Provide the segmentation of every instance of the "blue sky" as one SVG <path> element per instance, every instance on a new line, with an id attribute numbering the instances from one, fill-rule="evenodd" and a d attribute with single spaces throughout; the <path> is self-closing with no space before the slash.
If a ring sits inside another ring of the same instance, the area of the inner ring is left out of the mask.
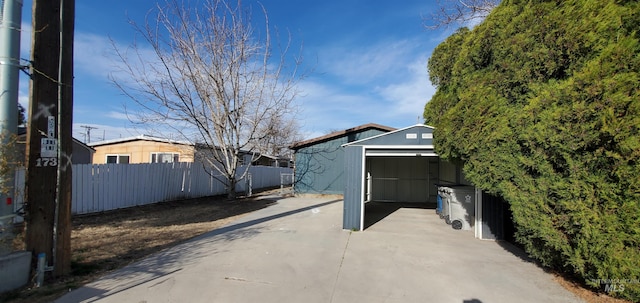
<path id="1" fill-rule="evenodd" d="M 435 91 L 428 80 L 427 61 L 433 49 L 450 34 L 450 30 L 433 31 L 424 28 L 422 17 L 431 15 L 435 10 L 436 1 L 422 0 L 385 1 L 381 0 L 312 1 L 274 0 L 262 2 L 267 11 L 271 25 L 277 27 L 280 34 L 291 33 L 295 48 L 302 43 L 303 69 L 313 70 L 298 86 L 302 93 L 296 100 L 300 108 L 299 117 L 302 136 L 306 139 L 368 123 L 376 123 L 398 128 L 409 126 L 421 121 L 423 107 Z M 143 132 L 132 125 L 126 117 L 124 108 L 132 103 L 109 82 L 108 76 L 114 69 L 113 48 L 109 39 L 124 49 L 134 41 L 134 32 L 127 19 L 143 22 L 146 14 L 154 5 L 155 1 L 100 1 L 76 0 L 74 64 L 74 137 L 85 141 L 83 126 L 97 127 L 91 132 L 91 141 L 132 136 Z M 31 1 L 24 1 L 23 13 L 22 58 L 29 58 Z M 20 102 L 25 106 L 28 101 L 28 80 L 22 77 L 20 85 Z M 260 17 L 254 8 L 254 20 Z M 242 4 L 256 3 L 250 0 Z"/>

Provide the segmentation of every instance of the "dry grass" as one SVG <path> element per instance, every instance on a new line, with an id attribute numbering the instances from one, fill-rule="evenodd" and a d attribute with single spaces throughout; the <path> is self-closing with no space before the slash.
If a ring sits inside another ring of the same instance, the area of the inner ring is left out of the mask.
<path id="1" fill-rule="evenodd" d="M 73 217 L 72 244 L 72 274 L 62 279 L 45 281 L 45 287 L 35 288 L 30 287 L 0 295 L 0 302 L 23 303 L 51 302 L 70 290 L 92 281 L 109 271 L 120 268 L 160 250 L 170 247 L 202 234 L 219 228 L 247 213 L 269 206 L 272 202 L 268 200 L 250 199 L 227 200 L 219 197 L 204 198 L 167 202 L 83 216 Z"/>

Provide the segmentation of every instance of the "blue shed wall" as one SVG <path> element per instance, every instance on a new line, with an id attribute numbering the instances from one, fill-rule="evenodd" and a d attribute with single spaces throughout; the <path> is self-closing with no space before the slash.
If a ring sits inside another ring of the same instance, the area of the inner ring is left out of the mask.
<path id="1" fill-rule="evenodd" d="M 357 230 L 361 229 L 362 200 L 363 200 L 362 194 L 363 190 L 362 185 L 363 164 L 364 156 L 363 148 L 360 146 L 349 146 L 345 148 L 345 157 L 347 165 L 345 168 L 346 174 L 346 182 L 343 203 L 343 229 Z"/>
<path id="2" fill-rule="evenodd" d="M 340 145 L 385 133 L 384 131 L 376 129 L 368 129 L 358 132 L 350 133 L 340 137 L 301 148 L 295 151 L 294 155 L 295 159 L 295 183 L 294 188 L 296 193 L 303 194 L 343 194 L 345 186 L 344 165 L 344 150 Z"/>

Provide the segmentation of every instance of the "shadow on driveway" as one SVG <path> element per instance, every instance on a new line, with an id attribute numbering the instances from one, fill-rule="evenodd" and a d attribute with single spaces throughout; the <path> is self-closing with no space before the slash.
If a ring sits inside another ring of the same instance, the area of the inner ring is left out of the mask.
<path id="1" fill-rule="evenodd" d="M 246 221 L 229 225 L 204 234 L 179 245 L 165 250 L 124 268 L 117 270 L 93 283 L 75 290 L 53 302 L 94 302 L 133 288 L 148 282 L 160 279 L 168 275 L 181 271 L 185 265 L 192 264 L 199 259 L 206 256 L 224 251 L 224 245 L 214 245 L 241 239 L 251 238 L 261 233 L 262 227 L 256 226 L 263 223 L 343 201 L 340 199 L 333 200 Z M 161 283 L 165 280 L 161 280 L 156 283 Z"/>
<path id="2" fill-rule="evenodd" d="M 373 201 L 365 204 L 365 208 L 364 229 L 365 230 L 374 225 L 398 210 L 402 208 L 427 209 L 435 209 L 436 205 L 432 203 L 419 203 L 397 202 L 381 202 Z"/>

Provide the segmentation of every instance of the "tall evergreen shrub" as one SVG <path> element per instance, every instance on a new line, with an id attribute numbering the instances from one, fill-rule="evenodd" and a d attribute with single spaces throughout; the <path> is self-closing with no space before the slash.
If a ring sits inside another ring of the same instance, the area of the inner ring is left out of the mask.
<path id="1" fill-rule="evenodd" d="M 485 21 L 472 30 L 462 28 L 437 47 L 429 61 L 430 78 L 439 89 L 425 107 L 424 117 L 427 124 L 436 126 L 435 141 L 437 152 L 443 157 L 463 163 L 467 179 L 483 190 L 503 196 L 510 203 L 517 229 L 516 238 L 530 255 L 545 265 L 574 275 L 589 285 L 623 298 L 640 301 L 640 42 L 640 5 L 637 1 L 605 0 L 529 1 L 504 0 Z"/>

